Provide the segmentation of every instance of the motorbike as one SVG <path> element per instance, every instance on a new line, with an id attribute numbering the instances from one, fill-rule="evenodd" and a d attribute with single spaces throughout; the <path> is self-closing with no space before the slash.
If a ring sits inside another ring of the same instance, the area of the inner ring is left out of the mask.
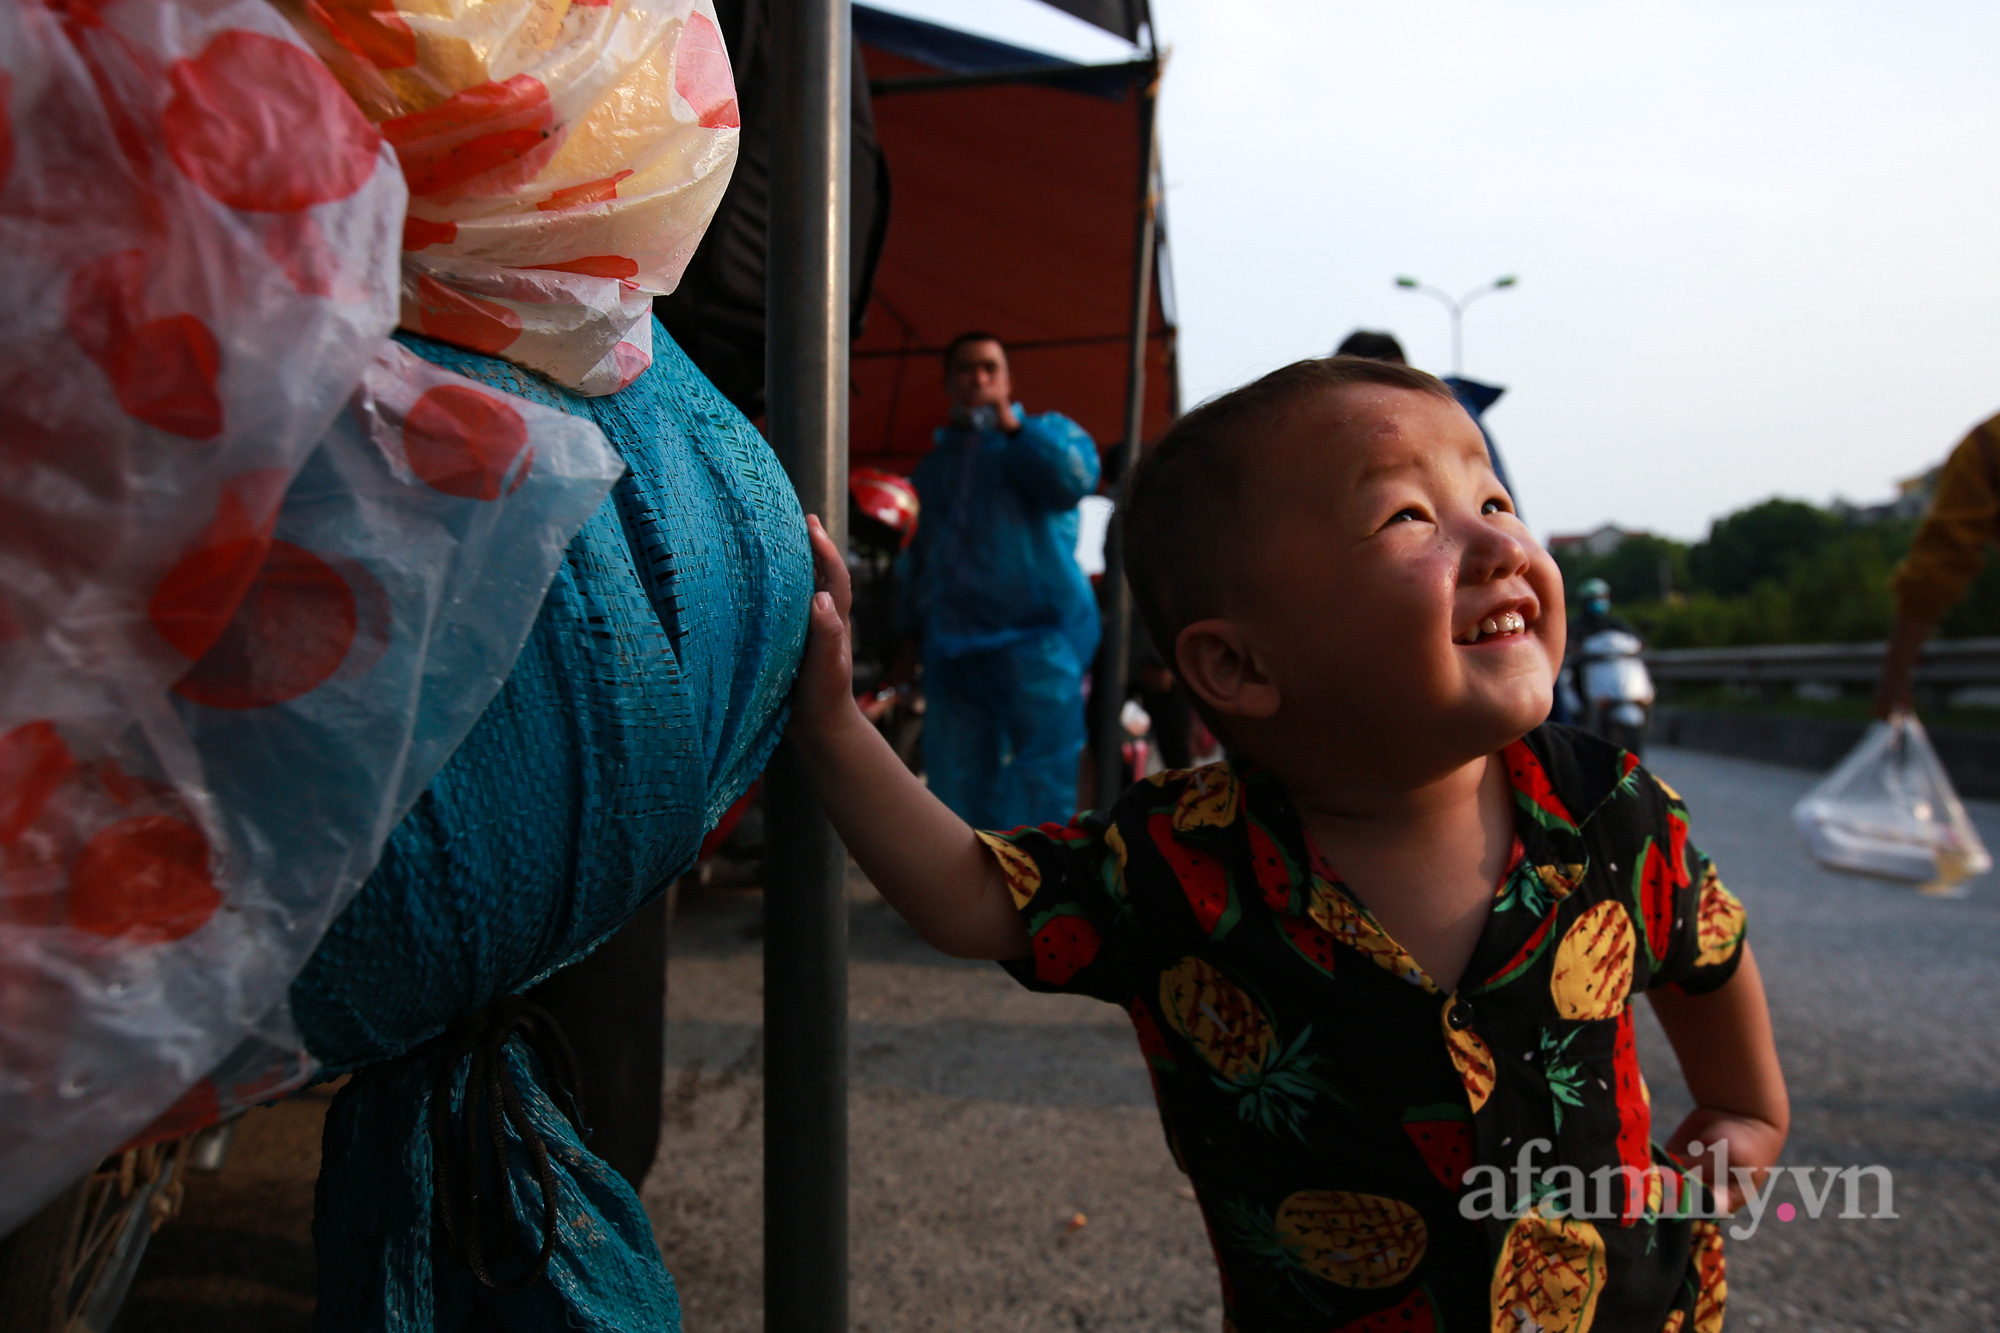
<path id="1" fill-rule="evenodd" d="M 236 1125 L 234 1117 L 190 1135 L 116 1153 L 0 1241 L 0 1328 L 21 1333 L 109 1333 L 128 1295 L 152 1235 L 179 1214 L 184 1196 L 186 1172 L 213 1174 L 223 1169 Z"/>
<path id="2" fill-rule="evenodd" d="M 1577 676 L 1582 687 L 1579 714 L 1583 728 L 1618 745 L 1637 756 L 1642 753 L 1650 725 L 1656 690 L 1641 655 L 1643 645 L 1638 637 L 1623 629 L 1605 629 L 1587 637 L 1579 647 Z"/>

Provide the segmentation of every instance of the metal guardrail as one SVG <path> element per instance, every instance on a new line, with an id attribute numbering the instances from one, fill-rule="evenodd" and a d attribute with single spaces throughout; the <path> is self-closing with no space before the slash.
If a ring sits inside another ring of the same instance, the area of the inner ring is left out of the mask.
<path id="1" fill-rule="evenodd" d="M 1648 651 L 1643 657 L 1653 677 L 1659 682 L 1794 685 L 1806 682 L 1871 684 L 1879 678 L 1887 644 L 1877 643 L 1765 645 L 1727 648 Z M 2000 637 L 1930 641 L 1915 674 L 1916 683 L 1940 686 L 2000 684 Z"/>

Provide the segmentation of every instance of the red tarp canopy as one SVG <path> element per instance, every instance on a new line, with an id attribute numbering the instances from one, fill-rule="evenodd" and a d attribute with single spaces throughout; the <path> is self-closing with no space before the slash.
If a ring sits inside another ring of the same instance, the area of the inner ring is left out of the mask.
<path id="1" fill-rule="evenodd" d="M 1016 398 L 1030 412 L 1059 411 L 1079 422 L 1106 451 L 1124 434 L 1142 132 L 1142 96 L 1151 66 L 1066 66 L 1050 57 L 857 6 L 854 20 L 872 86 L 877 133 L 889 167 L 893 203 L 864 333 L 852 346 L 851 461 L 907 474 L 932 447 L 932 431 L 948 419 L 940 353 L 953 336 L 970 328 L 991 331 L 1008 344 Z M 1156 439 L 1176 414 L 1178 389 L 1162 233 L 1150 312 L 1143 440 Z M 943 86 L 903 85 L 920 78 Z"/>

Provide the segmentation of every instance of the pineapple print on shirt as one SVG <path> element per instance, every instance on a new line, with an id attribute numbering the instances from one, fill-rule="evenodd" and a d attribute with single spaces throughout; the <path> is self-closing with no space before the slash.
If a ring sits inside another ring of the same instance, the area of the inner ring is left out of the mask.
<path id="1" fill-rule="evenodd" d="M 1529 1209 L 1508 1228 L 1491 1284 L 1492 1333 L 1583 1333 L 1591 1328 L 1607 1275 L 1605 1247 L 1597 1227 L 1589 1221 L 1544 1214 L 1539 1207 Z"/>
<path id="2" fill-rule="evenodd" d="M 1218 1085 L 1233 1090 L 1239 1098 L 1239 1114 L 1269 1133 L 1298 1132 L 1305 1112 L 1315 1098 L 1333 1091 L 1313 1070 L 1317 1058 L 1303 1052 L 1311 1038 L 1310 1026 L 1299 1032 L 1288 1046 L 1281 1048 L 1273 1027 L 1246 992 L 1201 958 L 1188 956 L 1161 975 L 1160 1004 L 1170 1024 L 1216 1073 Z"/>

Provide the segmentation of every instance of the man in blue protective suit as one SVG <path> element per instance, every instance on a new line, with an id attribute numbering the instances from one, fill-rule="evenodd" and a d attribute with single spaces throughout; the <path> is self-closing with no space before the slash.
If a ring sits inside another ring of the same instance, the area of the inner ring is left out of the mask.
<path id="1" fill-rule="evenodd" d="M 1096 602 L 1076 559 L 1079 499 L 1095 491 L 1100 475 L 1097 450 L 1089 435 L 1060 413 L 1026 416 L 1014 400 L 1005 349 L 992 334 L 966 333 L 953 340 L 944 356 L 953 423 L 935 433 L 936 448 L 911 477 L 920 497 L 922 520 L 898 567 L 899 618 L 905 633 L 920 641 L 926 702 L 924 753 L 931 788 L 949 808 L 976 827 L 999 828 L 1067 820 L 1074 811 L 1079 757 L 1085 738 L 1082 681 L 1101 634 Z"/>

